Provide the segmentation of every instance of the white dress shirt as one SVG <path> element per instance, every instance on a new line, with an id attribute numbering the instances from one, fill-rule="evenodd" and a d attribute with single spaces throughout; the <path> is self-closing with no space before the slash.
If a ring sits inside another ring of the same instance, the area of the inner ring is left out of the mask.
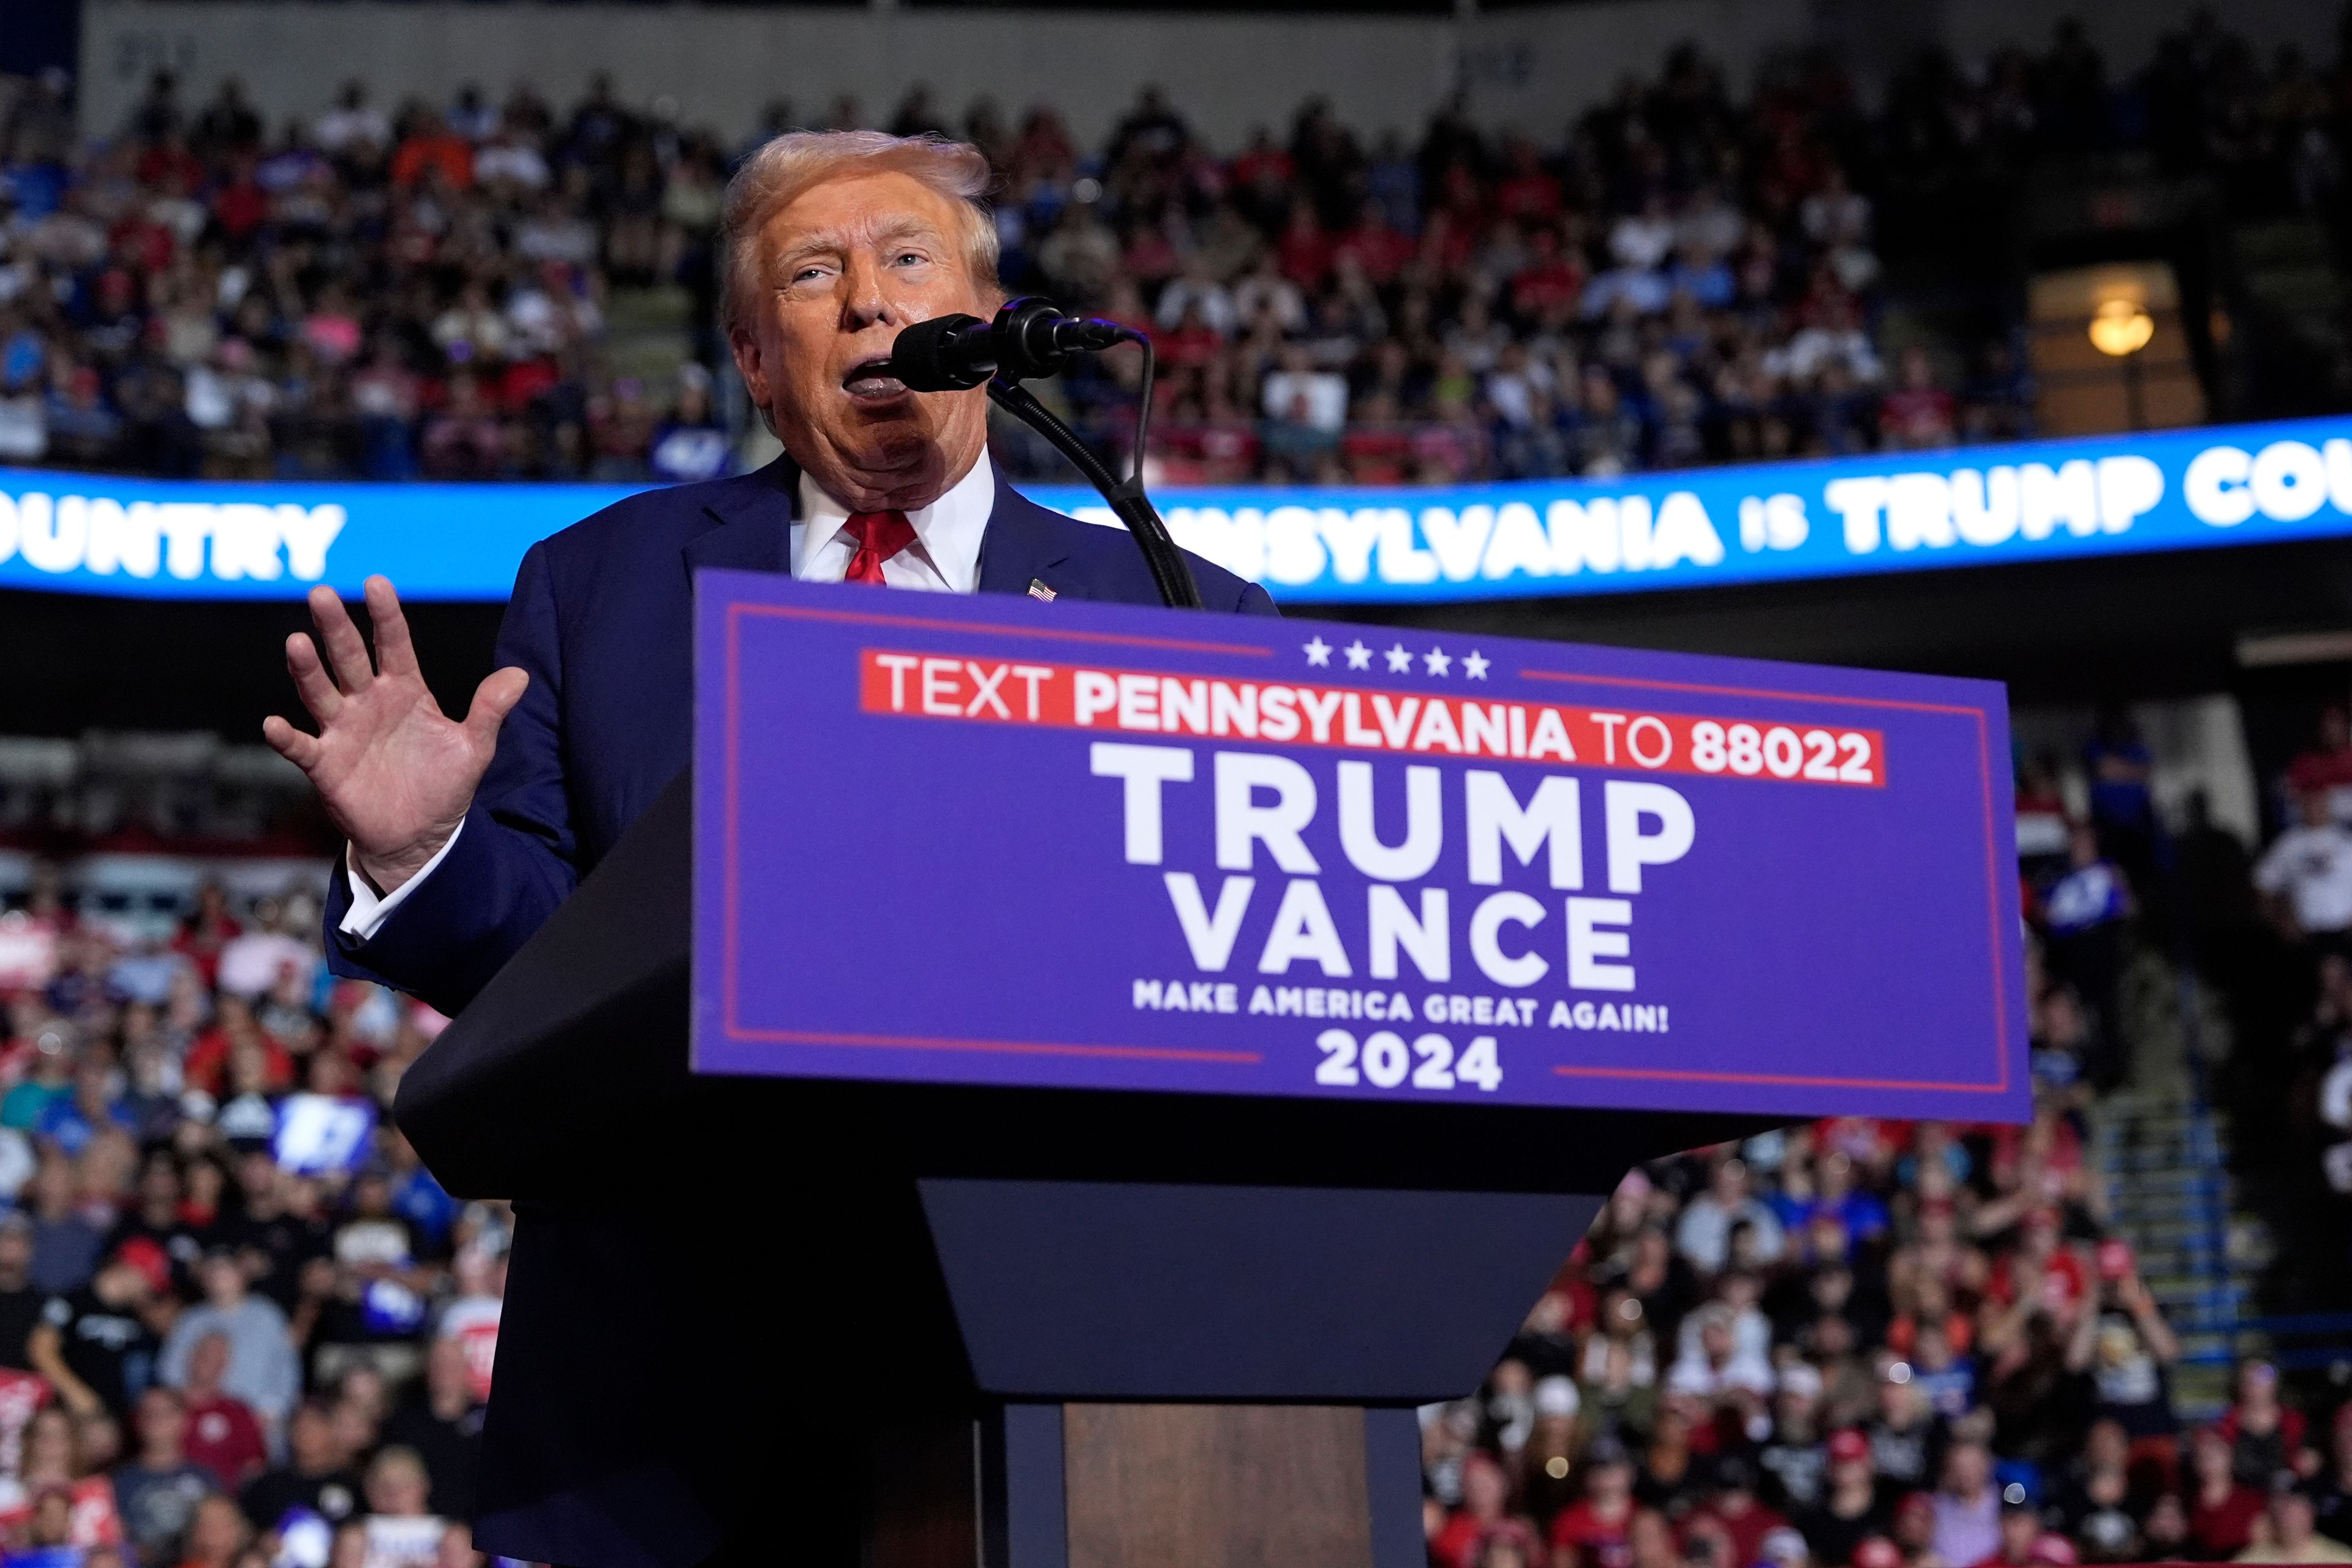
<path id="1" fill-rule="evenodd" d="M 984 447 L 971 469 L 932 504 L 906 513 L 916 540 L 882 563 L 888 587 L 967 594 L 977 592 L 980 552 L 996 493 L 992 462 Z M 825 492 L 803 471 L 799 480 L 795 520 L 791 526 L 792 575 L 803 581 L 842 582 L 858 546 L 843 530 L 851 510 Z M 409 895 L 440 866 L 463 830 L 463 823 L 420 869 L 388 896 L 379 896 L 360 873 L 347 848 L 346 876 L 352 897 L 338 931 L 363 941 L 371 939 Z"/>
<path id="2" fill-rule="evenodd" d="M 884 582 L 890 587 L 969 594 L 977 591 L 980 551 L 994 500 L 994 479 L 990 458 L 984 448 L 971 471 L 929 506 L 906 512 L 916 536 L 914 542 L 883 563 Z M 800 479 L 796 518 L 791 531 L 792 574 L 803 581 L 842 582 L 858 546 L 843 530 L 850 509 L 824 491 L 804 471 Z"/>

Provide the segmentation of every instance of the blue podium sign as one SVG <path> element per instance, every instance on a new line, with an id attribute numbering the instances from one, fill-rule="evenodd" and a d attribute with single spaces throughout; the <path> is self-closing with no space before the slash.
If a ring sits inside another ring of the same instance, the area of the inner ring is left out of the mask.
<path id="1" fill-rule="evenodd" d="M 1021 1087 L 1559 1106 L 2022 1120 L 2030 1107 L 2005 695 L 1995 684 L 1342 625 L 800 584 L 768 574 L 704 573 L 698 584 L 693 1058 L 698 1071 Z"/>

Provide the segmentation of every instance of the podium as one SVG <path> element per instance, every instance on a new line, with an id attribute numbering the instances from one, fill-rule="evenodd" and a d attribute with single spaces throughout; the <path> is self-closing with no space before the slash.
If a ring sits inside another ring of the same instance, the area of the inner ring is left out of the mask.
<path id="1" fill-rule="evenodd" d="M 1761 1130 L 1769 1117 L 1283 1103 L 1244 1100 L 698 1079 L 687 1066 L 691 779 L 681 779 L 644 816 L 547 926 L 411 1068 L 398 1092 L 398 1123 L 452 1192 L 549 1201 L 614 1194 L 616 1173 L 596 1166 L 618 1138 L 690 1145 L 695 1127 L 736 1149 L 817 1127 L 828 1150 L 871 1141 L 892 1150 L 868 1167 L 863 1227 L 814 1269 L 866 1279 L 838 1318 L 916 1354 L 930 1410 L 868 1435 L 875 1470 L 913 1484 L 874 1488 L 865 1531 L 874 1568 L 1086 1568 L 1284 1562 L 1320 1568 L 1418 1568 L 1423 1560 L 1417 1405 L 1475 1389 L 1625 1169 L 1643 1159 Z"/>
<path id="2" fill-rule="evenodd" d="M 1479 1093 L 1315 1093 L 1117 1088 L 1114 1074 L 1191 1071 L 1192 1048 L 1007 1043 L 987 1032 L 1069 1016 L 1054 1039 L 1182 1027 L 1201 1040 L 1262 1026 L 1246 1016 L 1170 1023 L 1108 1010 L 1087 1021 L 1079 975 L 1061 996 L 957 988 L 982 1038 L 738 1026 L 763 970 L 817 971 L 801 937 L 907 897 L 1020 951 L 1056 917 L 1018 894 L 983 901 L 945 868 L 933 887 L 886 858 L 871 889 L 773 888 L 761 880 L 823 851 L 737 850 L 738 816 L 761 789 L 745 735 L 789 731 L 814 768 L 887 751 L 838 746 L 806 712 L 765 711 L 740 686 L 765 679 L 755 660 L 727 664 L 721 712 L 704 642 L 704 749 L 534 937 L 407 1072 L 395 1113 L 432 1171 L 455 1193 L 583 1210 L 634 1202 L 649 1179 L 699 1212 L 793 1213 L 788 1318 L 713 1329 L 789 1341 L 763 1394 L 836 1410 L 866 1468 L 853 1505 L 860 1561 L 877 1568 L 1105 1568 L 1283 1563 L 1297 1568 L 1417 1568 L 1423 1561 L 1417 1405 L 1475 1390 L 1629 1165 L 1821 1112 L 2015 1116 L 2025 1108 L 2012 880 L 1983 877 L 2006 826 L 2006 784 L 1986 773 L 1968 899 L 1926 964 L 1990 962 L 1993 991 L 1949 1036 L 1987 1068 L 1982 1083 L 1955 1083 L 1932 1057 L 1952 994 L 1863 992 L 1853 1016 L 1921 1033 L 1909 1054 L 1826 1038 L 1792 1061 L 1787 1021 L 1755 1013 L 1756 1038 L 1718 1047 L 1762 1054 L 1773 1072 L 1657 1067 L 1657 1042 L 1632 1036 L 1648 1065 L 1610 1068 L 1567 1021 L 1513 1052 L 1557 1040 L 1585 1053 L 1525 1089 L 1553 1103 L 1517 1103 Z M 877 711 L 873 638 L 916 635 L 906 624 L 838 626 L 840 601 L 795 584 L 703 578 L 704 633 L 730 601 L 803 605 L 845 642 L 782 648 L 809 670 L 787 707 L 846 670 L 849 725 L 909 724 Z M 1168 616 L 1095 606 L 1051 622 L 1020 604 L 951 606 L 942 632 L 1132 641 L 1131 626 L 1164 633 Z M 889 1020 L 924 1005 L 887 962 L 809 1004 Z M 1700 843 L 1775 786 L 1702 779 Z M 1139 854 L 1129 796 L 1126 863 L 1088 880 L 1081 922 L 1112 924 L 1113 882 Z M 1856 878 L 1888 858 L 1893 789 L 1859 803 L 1874 825 Z M 1071 811 L 1010 798 L 982 803 L 1012 837 Z M 749 1076 L 722 1052 L 727 1030 L 756 1045 L 775 1075 Z M 656 1176 L 613 1157 L 625 1142 L 677 1152 Z M 1925 763 L 1928 742 L 1889 727 L 1876 742 Z M 913 788 L 896 752 L 889 779 L 853 773 L 857 789 Z M 1822 811 L 1831 792 L 1780 786 L 1795 810 Z M 761 927 L 755 893 L 772 897 L 794 926 Z M 1318 629 L 1294 621 L 1251 633 L 1297 642 Z M 1662 830 L 1631 841 L 1663 866 Z M 1621 1073 L 1631 1086 L 1585 1087 L 1584 1073 Z M 1716 812 L 1703 787 L 1748 792 Z M 944 759 L 924 779 L 971 778 Z M 1689 907 L 1717 910 L 1727 881 Z"/>

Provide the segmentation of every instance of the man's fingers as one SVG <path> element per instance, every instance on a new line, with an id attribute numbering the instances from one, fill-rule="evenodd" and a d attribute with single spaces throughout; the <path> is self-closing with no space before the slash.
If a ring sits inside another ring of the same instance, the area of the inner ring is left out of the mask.
<path id="1" fill-rule="evenodd" d="M 320 742 L 315 738 L 298 729 L 282 717 L 272 715 L 265 720 L 262 728 L 264 739 L 273 749 L 307 773 L 315 764 L 321 752 Z"/>
<path id="2" fill-rule="evenodd" d="M 464 724 L 477 746 L 486 752 L 494 751 L 498 733 L 505 719 L 520 700 L 529 683 L 528 673 L 517 667 L 507 667 L 493 672 L 478 685 Z"/>
<path id="3" fill-rule="evenodd" d="M 379 671 L 388 676 L 409 676 L 421 674 L 407 625 L 392 583 L 381 574 L 369 576 L 362 587 L 371 619 Z"/>
<path id="4" fill-rule="evenodd" d="M 310 592 L 309 603 L 335 679 L 344 693 L 354 693 L 365 688 L 373 679 L 373 668 L 364 642 L 345 606 L 332 589 L 322 584 Z"/>
<path id="5" fill-rule="evenodd" d="M 324 668 L 318 651 L 310 637 L 297 633 L 289 635 L 287 645 L 287 667 L 305 706 L 322 727 L 331 721 L 344 700 Z"/>

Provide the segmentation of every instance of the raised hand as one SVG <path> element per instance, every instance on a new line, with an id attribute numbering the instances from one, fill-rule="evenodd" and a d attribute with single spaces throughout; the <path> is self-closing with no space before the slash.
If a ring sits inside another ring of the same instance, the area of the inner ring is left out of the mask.
<path id="1" fill-rule="evenodd" d="M 499 729 L 529 684 L 527 672 L 509 666 L 483 679 L 462 722 L 445 716 L 423 679 L 406 624 L 391 582 L 378 574 L 366 579 L 363 591 L 375 634 L 376 664 L 338 595 L 322 584 L 308 597 L 325 657 L 310 636 L 295 633 L 287 640 L 287 664 L 302 701 L 320 726 L 315 737 L 274 714 L 262 726 L 266 742 L 308 774 L 335 824 L 351 841 L 353 864 L 380 894 L 388 894 L 413 877 L 455 833 L 494 753 Z"/>

